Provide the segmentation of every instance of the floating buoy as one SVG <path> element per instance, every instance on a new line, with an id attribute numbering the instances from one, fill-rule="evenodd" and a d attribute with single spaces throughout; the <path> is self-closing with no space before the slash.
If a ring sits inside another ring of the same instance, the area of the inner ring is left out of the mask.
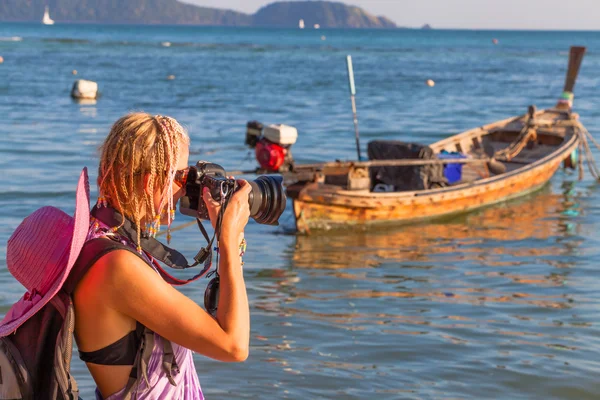
<path id="1" fill-rule="evenodd" d="M 321 36 L 321 40 L 324 41 L 326 40 L 326 36 Z"/>
<path id="2" fill-rule="evenodd" d="M 76 70 L 72 70 L 72 74 L 75 75 L 77 75 L 78 71 Z"/>
<path id="3" fill-rule="evenodd" d="M 493 44 L 496 45 L 499 43 L 498 39 L 495 39 L 495 37 L 492 41 Z"/>
<path id="4" fill-rule="evenodd" d="M 78 99 L 96 99 L 98 95 L 98 85 L 95 81 L 82 80 L 78 80 L 74 82 L 71 92 L 71 97 Z"/>
<path id="5" fill-rule="evenodd" d="M 3 57 L 1 55 L 0 57 L 0 63 L 1 65 L 4 61 Z"/>
<path id="6" fill-rule="evenodd" d="M 168 75 L 167 78 L 167 80 L 173 80 L 175 79 L 175 75 Z"/>
<path id="7" fill-rule="evenodd" d="M 435 86 L 435 82 L 431 79 L 428 79 L 426 82 L 426 83 L 429 87 L 433 87 Z"/>

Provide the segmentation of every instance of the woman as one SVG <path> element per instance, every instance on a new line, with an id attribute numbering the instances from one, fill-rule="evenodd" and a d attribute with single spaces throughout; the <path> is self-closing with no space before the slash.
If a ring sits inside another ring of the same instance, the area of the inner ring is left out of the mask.
<path id="1" fill-rule="evenodd" d="M 154 235 L 164 223 L 170 228 L 177 202 L 186 193 L 182 178 L 188 166 L 189 138 L 182 128 L 173 118 L 134 113 L 117 120 L 102 146 L 98 180 L 100 197 L 96 209 L 109 209 L 124 217 L 118 225 L 97 218 L 92 220 L 88 238 L 104 237 L 117 240 L 135 250 L 118 249 L 101 256 L 92 266 L 77 286 L 73 296 L 75 311 L 75 335 L 81 357 L 85 362 L 97 386 L 96 398 L 110 400 L 130 398 L 157 399 L 203 399 L 192 357 L 192 351 L 220 361 L 241 362 L 247 358 L 249 343 L 249 309 L 240 256 L 241 239 L 249 217 L 248 197 L 251 185 L 242 180 L 238 181 L 240 189 L 233 194 L 223 214 L 218 246 L 220 283 L 219 306 L 214 318 L 192 300 L 175 289 L 162 279 L 152 257 L 142 246 L 143 238 Z M 213 226 L 221 207 L 205 189 L 203 195 Z M 128 226 L 136 234 L 122 235 L 118 234 Z"/>

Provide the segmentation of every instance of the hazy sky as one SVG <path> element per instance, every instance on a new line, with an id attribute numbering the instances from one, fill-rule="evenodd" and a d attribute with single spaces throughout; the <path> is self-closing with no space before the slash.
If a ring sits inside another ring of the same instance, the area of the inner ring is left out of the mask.
<path id="1" fill-rule="evenodd" d="M 373 14 L 387 16 L 400 26 L 419 27 L 426 23 L 439 28 L 496 29 L 544 29 L 600 30 L 600 0 L 341 0 L 345 3 L 359 6 Z M 189 3 L 210 7 L 227 8 L 249 13 L 253 13 L 262 6 L 272 2 L 268 0 L 182 0 Z"/>

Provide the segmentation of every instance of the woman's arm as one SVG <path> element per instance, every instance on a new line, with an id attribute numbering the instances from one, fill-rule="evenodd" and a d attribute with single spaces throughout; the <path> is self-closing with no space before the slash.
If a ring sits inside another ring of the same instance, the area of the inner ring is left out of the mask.
<path id="1" fill-rule="evenodd" d="M 239 180 L 240 187 L 232 197 L 224 213 L 219 241 L 220 263 L 219 267 L 220 283 L 219 298 L 216 319 L 223 328 L 239 339 L 240 343 L 246 343 L 245 347 L 236 350 L 240 352 L 236 355 L 240 360 L 245 360 L 248 356 L 250 324 L 249 317 L 249 308 L 240 255 L 240 243 L 243 237 L 243 231 L 250 215 L 248 199 L 251 188 L 247 181 Z M 210 191 L 205 190 L 204 195 L 207 206 L 212 200 Z"/>
<path id="2" fill-rule="evenodd" d="M 248 348 L 248 335 L 243 333 L 248 321 L 244 319 L 237 321 L 232 319 L 229 324 L 221 324 L 196 303 L 162 280 L 160 276 L 134 254 L 124 250 L 117 250 L 101 258 L 94 266 L 95 274 L 100 278 L 98 283 L 105 295 L 107 306 L 141 323 L 164 338 L 211 358 L 232 362 L 246 360 Z"/>
<path id="3" fill-rule="evenodd" d="M 114 251 L 101 258 L 94 267 L 101 280 L 100 284 L 106 294 L 108 306 L 138 321 L 164 338 L 211 358 L 223 361 L 237 362 L 245 360 L 248 356 L 249 338 L 249 308 L 239 253 L 239 238 L 249 218 L 248 196 L 250 191 L 250 184 L 241 180 L 240 189 L 234 193 L 224 213 L 220 242 L 220 285 L 219 304 L 216 319 L 212 318 L 206 311 L 193 301 L 163 281 L 161 277 L 135 255 L 127 251 Z"/>

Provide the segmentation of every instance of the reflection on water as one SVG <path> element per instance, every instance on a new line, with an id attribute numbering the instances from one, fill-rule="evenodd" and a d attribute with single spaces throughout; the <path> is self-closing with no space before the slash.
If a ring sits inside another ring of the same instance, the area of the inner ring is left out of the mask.
<path id="1" fill-rule="evenodd" d="M 492 375 L 509 383 L 504 389 L 508 395 L 521 380 L 536 379 L 566 390 L 570 384 L 566 377 L 576 375 L 581 367 L 580 357 L 589 350 L 584 338 L 597 331 L 583 306 L 588 300 L 581 287 L 585 280 L 573 273 L 582 239 L 577 196 L 568 183 L 561 194 L 555 194 L 548 188 L 525 198 L 438 223 L 419 225 L 375 233 L 355 232 L 321 236 L 296 236 L 292 242 L 289 269 L 259 270 L 253 277 L 259 292 L 252 301 L 253 312 L 289 334 L 270 336 L 264 332 L 256 336 L 254 350 L 269 355 L 262 360 L 274 364 L 288 373 L 305 377 L 326 374 L 334 381 L 348 386 L 336 390 L 336 395 L 350 396 L 369 393 L 367 387 L 382 394 L 402 398 L 412 393 L 439 398 L 454 390 L 465 397 L 480 398 L 486 392 L 468 386 Z M 582 388 L 578 395 L 591 398 L 594 392 Z M 397 388 L 390 388 L 389 379 L 398 382 Z M 542 384 L 536 393 L 543 393 L 548 389 Z"/>
<path id="2" fill-rule="evenodd" d="M 79 111 L 84 117 L 95 118 L 98 116 L 97 101 L 96 99 L 74 99 L 73 102 L 79 105 Z"/>
<path id="3" fill-rule="evenodd" d="M 433 223 L 409 226 L 395 231 L 387 231 L 376 233 L 353 232 L 347 235 L 311 237 L 298 236 L 294 256 L 294 266 L 300 268 L 335 269 L 362 268 L 366 266 L 377 267 L 380 260 L 437 262 L 441 256 L 447 261 L 478 260 L 483 264 L 492 265 L 505 255 L 519 256 L 550 255 L 560 255 L 569 254 L 575 244 L 568 241 L 549 248 L 536 248 L 530 244 L 526 247 L 510 245 L 519 242 L 566 238 L 577 234 L 576 227 L 571 221 L 570 215 L 563 215 L 564 211 L 579 212 L 573 208 L 574 202 L 568 195 L 551 194 L 548 189 L 540 193 L 523 199 L 488 208 L 440 223 Z M 489 247 L 491 243 L 504 242 L 502 246 Z"/>

